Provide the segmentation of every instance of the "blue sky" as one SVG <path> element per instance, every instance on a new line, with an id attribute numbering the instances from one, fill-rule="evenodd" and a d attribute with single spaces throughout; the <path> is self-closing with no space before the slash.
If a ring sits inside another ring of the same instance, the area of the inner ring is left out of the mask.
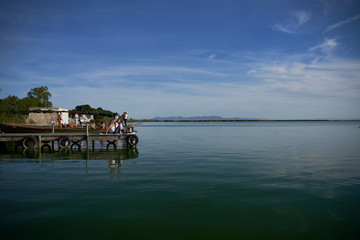
<path id="1" fill-rule="evenodd" d="M 84 104 L 120 112 L 128 111 L 131 118 L 152 118 L 156 116 L 191 116 L 220 115 L 224 117 L 235 117 L 273 119 L 345 119 L 360 118 L 360 2 L 356 0 L 236 0 L 161 0 L 131 0 L 71 1 L 10 0 L 0 1 L 0 99 L 14 94 L 22 99 L 31 88 L 47 85 L 52 95 L 52 105 L 71 109 L 78 105 Z"/>

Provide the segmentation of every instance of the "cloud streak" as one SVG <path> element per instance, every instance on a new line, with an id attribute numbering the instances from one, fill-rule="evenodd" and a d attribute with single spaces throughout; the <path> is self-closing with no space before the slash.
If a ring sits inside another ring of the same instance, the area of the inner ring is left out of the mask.
<path id="1" fill-rule="evenodd" d="M 332 31 L 338 28 L 343 27 L 343 26 L 351 23 L 359 19 L 360 19 L 360 14 L 349 18 L 347 18 L 347 19 L 331 25 L 327 27 L 324 31 L 324 33 Z"/>
<path id="2" fill-rule="evenodd" d="M 306 23 L 310 20 L 311 16 L 310 12 L 302 10 L 296 10 L 298 11 L 293 11 L 291 14 L 290 19 L 283 23 L 278 23 L 272 26 L 272 28 L 273 30 L 291 34 L 294 34 L 298 28 L 305 24 Z"/>
<path id="3" fill-rule="evenodd" d="M 332 50 L 334 50 L 337 45 L 338 47 L 338 41 L 337 43 L 336 39 L 325 39 L 325 41 L 324 42 L 320 44 L 309 48 L 309 51 L 313 51 L 320 50 L 325 53 L 329 54 Z"/>

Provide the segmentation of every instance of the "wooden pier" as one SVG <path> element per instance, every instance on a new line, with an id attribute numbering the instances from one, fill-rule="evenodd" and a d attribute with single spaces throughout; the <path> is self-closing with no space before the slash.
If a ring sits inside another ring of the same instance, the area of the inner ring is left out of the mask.
<path id="1" fill-rule="evenodd" d="M 131 146 L 136 146 L 138 142 L 138 138 L 135 133 L 117 134 L 108 134 L 90 133 L 86 133 L 0 133 L 0 144 L 4 145 L 7 143 L 12 142 L 16 144 L 16 147 L 19 146 L 23 147 L 25 149 L 37 149 L 42 150 L 43 148 L 47 148 L 54 149 L 56 143 L 59 149 L 67 147 L 74 148 L 74 147 L 81 148 L 84 142 L 86 143 L 87 150 L 91 142 L 94 149 L 95 145 L 95 141 L 99 141 L 106 142 L 110 145 L 114 145 L 116 148 L 117 142 L 124 139 L 125 143 Z"/>

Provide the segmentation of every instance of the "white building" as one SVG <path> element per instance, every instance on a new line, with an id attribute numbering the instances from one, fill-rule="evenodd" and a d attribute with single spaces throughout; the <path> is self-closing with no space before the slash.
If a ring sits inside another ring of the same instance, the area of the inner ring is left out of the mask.
<path id="1" fill-rule="evenodd" d="M 43 112 L 30 112 L 28 117 L 26 121 L 27 121 L 28 124 L 32 124 L 42 126 L 50 126 L 53 121 L 55 125 L 58 125 L 58 116 L 60 113 L 61 119 L 61 123 L 64 124 L 68 124 L 69 120 L 69 116 L 68 109 L 54 107 L 48 108 L 44 107 L 42 108 L 36 107 L 32 107 L 34 108 L 29 108 L 29 110 L 37 110 L 46 111 L 51 110 L 55 112 L 47 112 L 49 113 Z"/>

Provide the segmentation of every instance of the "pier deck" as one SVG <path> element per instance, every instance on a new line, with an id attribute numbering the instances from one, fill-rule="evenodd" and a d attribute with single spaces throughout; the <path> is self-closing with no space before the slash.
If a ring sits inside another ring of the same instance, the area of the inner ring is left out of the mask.
<path id="1" fill-rule="evenodd" d="M 44 146 L 46 146 L 54 148 L 54 143 L 56 142 L 59 148 L 66 147 L 72 147 L 75 145 L 81 148 L 81 144 L 85 141 L 88 149 L 90 141 L 94 148 L 95 141 L 106 141 L 110 144 L 116 144 L 120 140 L 125 140 L 127 144 L 134 146 L 138 143 L 138 139 L 135 133 L 116 134 L 80 133 L 0 133 L 0 143 L 5 144 L 3 143 L 14 142 L 18 145 L 17 146 L 21 145 L 24 148 L 38 148 L 40 149 Z"/>

